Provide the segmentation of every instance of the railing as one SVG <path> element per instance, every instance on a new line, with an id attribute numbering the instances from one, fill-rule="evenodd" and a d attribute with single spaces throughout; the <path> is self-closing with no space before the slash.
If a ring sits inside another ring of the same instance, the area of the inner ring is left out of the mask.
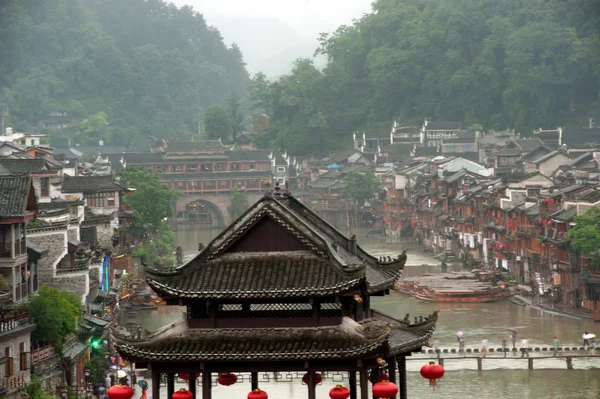
<path id="1" fill-rule="evenodd" d="M 35 364 L 50 357 L 54 356 L 56 352 L 54 347 L 49 345 L 41 348 L 36 349 L 32 350 L 31 354 L 31 358 L 32 364 Z"/>
<path id="2" fill-rule="evenodd" d="M 24 240 L 17 240 L 15 243 L 15 250 L 14 257 L 19 256 L 25 254 L 26 254 L 27 250 L 26 241 Z M 0 246 L 0 257 L 10 257 L 11 255 L 11 243 L 9 242 L 7 243 L 6 243 L 2 246 Z"/>
<path id="3" fill-rule="evenodd" d="M 29 317 L 29 311 L 26 309 L 22 310 L 0 310 L 0 334 L 8 332 L 16 329 L 22 326 L 27 325 L 32 323 Z"/>

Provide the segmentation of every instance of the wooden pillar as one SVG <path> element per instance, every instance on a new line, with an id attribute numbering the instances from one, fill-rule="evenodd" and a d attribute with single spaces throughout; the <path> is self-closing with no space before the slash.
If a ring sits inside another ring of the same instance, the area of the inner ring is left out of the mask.
<path id="1" fill-rule="evenodd" d="M 389 381 L 395 384 L 397 384 L 396 371 L 396 361 L 395 357 L 393 357 L 387 359 L 388 369 Z M 396 395 L 394 395 L 394 396 L 389 399 L 396 399 Z"/>
<path id="2" fill-rule="evenodd" d="M 399 381 L 399 399 L 408 399 L 407 392 L 407 385 L 406 362 L 406 356 L 401 356 L 396 360 L 398 361 Z"/>
<path id="3" fill-rule="evenodd" d="M 477 369 L 478 371 L 482 371 L 482 358 L 478 357 L 477 358 Z"/>
<path id="4" fill-rule="evenodd" d="M 376 368 L 371 371 L 371 381 L 373 385 L 378 382 L 379 382 L 380 370 L 379 368 Z M 374 394 L 372 395 L 373 399 L 378 399 L 376 395 Z"/>
<path id="5" fill-rule="evenodd" d="M 160 379 L 161 375 L 160 373 L 153 370 L 152 371 L 152 399 L 160 399 Z"/>
<path id="6" fill-rule="evenodd" d="M 258 372 L 251 372 L 251 389 L 252 391 L 256 389 L 258 389 Z"/>
<path id="7" fill-rule="evenodd" d="M 369 389 L 368 370 L 366 369 L 361 369 L 360 372 L 360 399 L 369 399 Z"/>
<path id="8" fill-rule="evenodd" d="M 308 384 L 307 382 L 308 390 L 308 399 L 316 399 L 316 395 L 315 372 L 314 370 L 309 370 L 308 373 Z"/>
<path id="9" fill-rule="evenodd" d="M 567 367 L 568 370 L 572 370 L 573 369 L 572 358 L 573 357 L 566 357 L 566 361 Z"/>
<path id="10" fill-rule="evenodd" d="M 175 377 L 173 373 L 168 373 L 167 376 L 167 399 L 172 399 L 174 393 L 174 389 Z"/>
<path id="11" fill-rule="evenodd" d="M 194 399 L 196 398 L 196 391 L 197 383 L 196 376 L 196 372 L 190 372 L 188 373 L 189 375 L 188 388 L 189 390 L 192 394 Z"/>
<path id="12" fill-rule="evenodd" d="M 211 399 L 212 397 L 212 376 L 210 371 L 204 370 L 202 373 L 202 399 Z"/>
<path id="13" fill-rule="evenodd" d="M 349 373 L 348 371 L 349 377 L 349 381 L 350 399 L 358 399 L 357 396 L 357 381 L 356 372 L 352 371 L 350 371 Z"/>
<path id="14" fill-rule="evenodd" d="M 443 358 L 439 358 L 438 361 L 439 365 L 444 366 L 444 360 Z"/>
<path id="15" fill-rule="evenodd" d="M 533 370 L 534 366 L 533 368 L 533 360 L 534 360 L 533 358 L 529 358 L 528 361 L 528 368 L 529 370 Z"/>

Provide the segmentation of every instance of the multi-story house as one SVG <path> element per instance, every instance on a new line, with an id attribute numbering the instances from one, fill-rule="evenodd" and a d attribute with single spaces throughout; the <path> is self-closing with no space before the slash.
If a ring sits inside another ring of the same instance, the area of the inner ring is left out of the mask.
<path id="1" fill-rule="evenodd" d="M 16 154 L 5 158 L 0 158 L 0 165 L 4 167 L 13 174 L 28 174 L 31 176 L 37 198 L 39 202 L 49 202 L 53 198 L 58 198 L 60 195 L 60 178 L 62 174 L 62 164 L 50 157 L 34 158 L 27 156 L 27 158 L 16 158 Z"/>
<path id="2" fill-rule="evenodd" d="M 0 309 L 0 397 L 8 399 L 17 399 L 21 398 L 21 388 L 30 381 L 31 358 L 30 343 L 30 338 L 31 332 L 35 330 L 36 326 L 29 317 L 27 309 L 14 310 Z"/>
<path id="3" fill-rule="evenodd" d="M 9 306 L 27 299 L 30 292 L 37 290 L 37 285 L 33 284 L 37 275 L 35 270 L 30 270 L 31 266 L 28 262 L 27 249 L 26 224 L 35 218 L 38 210 L 37 203 L 31 177 L 24 175 L 19 176 L 0 176 L 0 229 L 0 273 L 5 284 L 0 293 L 0 303 Z"/>
<path id="4" fill-rule="evenodd" d="M 457 138 L 462 130 L 462 122 L 431 122 L 426 119 L 421 129 L 421 143 L 428 147 L 438 147 L 443 139 L 452 139 Z"/>

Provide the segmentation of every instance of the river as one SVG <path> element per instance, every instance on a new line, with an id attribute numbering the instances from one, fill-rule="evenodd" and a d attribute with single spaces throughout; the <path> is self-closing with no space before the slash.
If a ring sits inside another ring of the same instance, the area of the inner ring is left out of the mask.
<path id="1" fill-rule="evenodd" d="M 446 373 L 433 393 L 425 380 L 417 372 L 431 355 L 416 355 L 407 362 L 408 374 L 408 394 L 410 398 L 430 397 L 451 398 L 477 397 L 482 398 L 545 398 L 597 398 L 600 390 L 600 359 L 573 359 L 574 370 L 566 370 L 564 359 L 535 360 L 535 370 L 527 371 L 527 361 L 518 357 L 510 360 L 484 359 L 482 372 L 477 372 L 475 359 L 455 360 L 447 358 L 445 363 Z M 373 298 L 373 308 L 402 319 L 407 312 L 412 316 L 429 314 L 436 310 L 440 310 L 438 325 L 435 335 L 439 340 L 442 348 L 456 348 L 456 331 L 464 330 L 467 347 L 476 348 L 484 337 L 488 339 L 491 347 L 498 347 L 502 336 L 508 338 L 506 327 L 514 328 L 519 331 L 519 337 L 527 337 L 531 347 L 549 345 L 554 336 L 559 337 L 562 345 L 580 345 L 583 331 L 595 332 L 598 328 L 594 323 L 518 306 L 507 301 L 479 304 L 439 304 L 421 301 L 393 291 L 390 296 Z M 439 271 L 439 261 L 411 246 L 385 243 L 379 236 L 358 236 L 358 241 L 361 246 L 375 256 L 396 255 L 404 248 L 410 249 L 404 276 L 414 276 L 429 272 Z M 188 260 L 197 251 L 199 242 L 207 245 L 220 231 L 216 229 L 202 230 L 187 226 L 176 233 L 177 245 L 181 246 Z M 263 382 L 260 387 L 268 392 L 270 398 L 302 399 L 306 397 L 305 388 L 297 378 L 292 381 Z M 155 329 L 183 317 L 183 310 L 162 308 L 158 310 L 139 313 L 138 320 L 150 330 Z M 213 391 L 213 399 L 242 397 L 249 391 L 249 381 L 225 388 L 217 385 Z M 329 380 L 325 379 L 317 391 L 317 399 L 328 399 L 328 390 L 335 385 L 336 378 Z"/>

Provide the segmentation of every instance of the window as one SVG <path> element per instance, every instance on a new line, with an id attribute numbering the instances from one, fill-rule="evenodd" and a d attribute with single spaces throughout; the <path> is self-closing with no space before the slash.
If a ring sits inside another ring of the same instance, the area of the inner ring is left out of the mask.
<path id="1" fill-rule="evenodd" d="M 447 147 L 446 145 L 446 152 L 449 153 L 453 153 L 457 152 L 457 146 L 453 145 L 452 146 L 448 145 Z"/>
<path id="2" fill-rule="evenodd" d="M 470 145 L 463 145 L 463 152 L 473 152 L 472 146 Z"/>
<path id="3" fill-rule="evenodd" d="M 236 163 L 232 163 L 234 164 L 230 164 L 230 170 L 237 171 L 238 171 L 242 168 L 240 168 L 240 164 Z"/>
<path id="4" fill-rule="evenodd" d="M 20 345 L 20 370 L 28 370 L 29 368 L 29 354 L 27 348 L 27 342 L 21 342 Z"/>
<path id="5" fill-rule="evenodd" d="M 31 144 L 29 145 L 34 146 L 35 144 L 35 140 L 33 139 L 31 139 Z"/>
<path id="6" fill-rule="evenodd" d="M 284 167 L 277 167 L 277 172 L 285 172 L 286 170 L 286 168 Z"/>
<path id="7" fill-rule="evenodd" d="M 107 201 L 107 205 L 110 207 L 114 207 L 115 205 L 115 199 L 114 197 L 112 198 L 108 198 Z"/>
<path id="8" fill-rule="evenodd" d="M 228 180 L 219 180 L 218 183 L 218 188 L 221 189 L 228 189 L 230 186 L 230 181 Z"/>
<path id="9" fill-rule="evenodd" d="M 211 165 L 207 164 L 201 164 L 200 167 L 200 171 L 203 172 L 207 172 L 211 170 Z"/>
<path id="10" fill-rule="evenodd" d="M 172 171 L 175 172 L 183 172 L 183 165 L 173 165 L 172 167 Z"/>
<path id="11" fill-rule="evenodd" d="M 203 188 L 206 190 L 214 190 L 215 188 L 215 182 L 214 180 L 210 180 L 208 181 L 204 181 L 203 184 Z"/>
<path id="12" fill-rule="evenodd" d="M 12 350 L 10 347 L 6 347 L 5 350 L 5 356 L 6 360 L 5 365 L 5 377 L 9 377 L 14 375 L 14 359 L 12 356 Z"/>
<path id="13" fill-rule="evenodd" d="M 43 197 L 48 197 L 49 195 L 49 178 L 41 178 L 40 183 L 40 196 Z"/>
<path id="14" fill-rule="evenodd" d="M 188 164 L 187 167 L 187 171 L 192 172 L 198 171 L 197 170 L 197 166 L 199 165 L 193 164 Z"/>
<path id="15" fill-rule="evenodd" d="M 255 168 L 255 163 L 250 163 L 249 165 L 249 169 L 252 170 L 256 169 Z"/>

